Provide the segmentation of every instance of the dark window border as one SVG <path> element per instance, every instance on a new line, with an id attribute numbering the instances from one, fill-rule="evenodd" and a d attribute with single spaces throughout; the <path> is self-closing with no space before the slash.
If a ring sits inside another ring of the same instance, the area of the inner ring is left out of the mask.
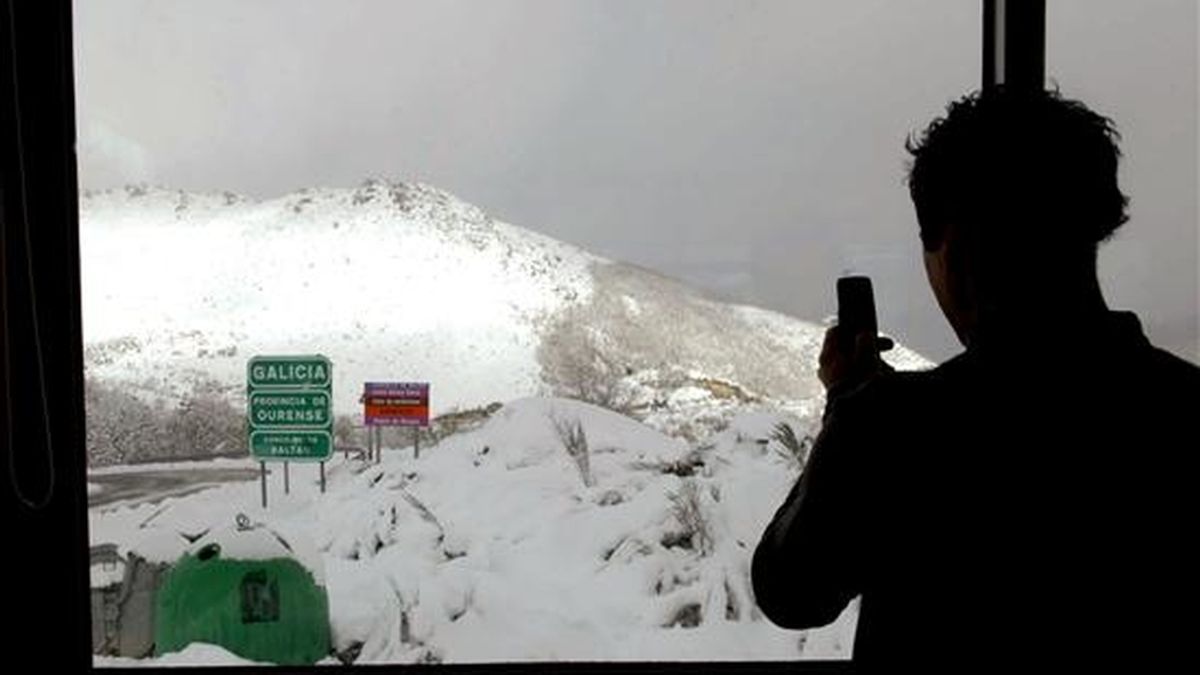
<path id="1" fill-rule="evenodd" d="M 0 99 L 2 172 L 0 190 L 0 307 L 4 336 L 0 371 L 5 387 L 0 408 L 6 455 L 3 497 L 7 593 L 9 659 L 36 666 L 38 672 L 82 672 L 91 670 L 91 654 L 84 410 L 72 25 L 71 0 L 4 0 L 0 21 Z M 1039 84 L 1043 81 L 1045 0 L 983 0 L 984 86 L 1001 81 Z M 431 666 L 441 672 L 718 672 L 851 672 L 850 663 L 792 662 L 738 663 L 638 663 L 585 663 L 457 665 Z M 199 670 L 235 673 L 225 667 Z"/>

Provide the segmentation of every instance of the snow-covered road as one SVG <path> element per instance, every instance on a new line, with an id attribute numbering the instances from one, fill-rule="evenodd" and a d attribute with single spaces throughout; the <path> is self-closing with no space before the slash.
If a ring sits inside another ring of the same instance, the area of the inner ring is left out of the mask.
<path id="1" fill-rule="evenodd" d="M 228 483 L 258 479 L 258 471 L 242 468 L 217 468 L 207 467 L 188 469 L 151 469 L 140 471 L 89 475 L 88 482 L 95 487 L 89 491 L 88 503 L 90 508 L 105 506 L 119 502 L 127 502 L 130 506 L 145 503 L 155 503 L 169 497 L 181 497 Z"/>

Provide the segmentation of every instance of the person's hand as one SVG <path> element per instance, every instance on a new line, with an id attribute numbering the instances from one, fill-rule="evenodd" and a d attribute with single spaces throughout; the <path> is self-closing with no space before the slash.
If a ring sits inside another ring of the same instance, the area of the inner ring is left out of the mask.
<path id="1" fill-rule="evenodd" d="M 855 335 L 853 341 L 843 340 L 838 325 L 827 328 L 819 361 L 818 375 L 827 392 L 835 389 L 842 390 L 853 388 L 875 377 L 894 370 L 880 358 L 880 353 L 894 348 L 894 342 L 888 338 L 875 336 L 868 332 L 863 332 Z"/>

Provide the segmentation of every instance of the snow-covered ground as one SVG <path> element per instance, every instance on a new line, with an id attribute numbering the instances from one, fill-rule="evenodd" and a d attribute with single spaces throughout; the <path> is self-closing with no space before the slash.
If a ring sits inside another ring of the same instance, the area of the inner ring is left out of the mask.
<path id="1" fill-rule="evenodd" d="M 853 606 L 831 627 L 805 632 L 781 630 L 765 619 L 755 607 L 749 576 L 750 559 L 759 535 L 798 473 L 798 460 L 768 435 L 779 421 L 802 428 L 806 421 L 770 411 L 738 416 L 725 431 L 696 448 L 613 412 L 573 400 L 533 398 L 510 402 L 480 429 L 448 438 L 414 460 L 410 449 L 386 451 L 380 465 L 333 459 L 328 467 L 328 492 L 320 495 L 315 466 L 292 465 L 292 494 L 284 496 L 278 474 L 271 477 L 269 509 L 261 509 L 258 482 L 236 483 L 158 504 L 91 510 L 92 543 L 113 542 L 152 560 L 173 561 L 191 546 L 180 534 L 232 527 L 238 512 L 287 539 L 301 560 L 327 587 L 335 649 L 358 649 L 357 662 L 603 660 L 739 660 L 849 657 L 856 614 Z M 579 422 L 589 446 L 588 478 L 565 449 L 558 427 Z M 229 662 L 227 653 L 198 649 L 165 657 L 172 662 Z M 126 665 L 125 660 L 97 659 L 97 665 Z"/>
<path id="2" fill-rule="evenodd" d="M 92 659 L 94 666 L 104 668 L 157 667 L 239 666 L 270 665 L 258 663 L 236 656 L 220 646 L 203 643 L 192 643 L 181 651 L 167 654 L 157 658 L 142 659 L 96 656 Z"/>

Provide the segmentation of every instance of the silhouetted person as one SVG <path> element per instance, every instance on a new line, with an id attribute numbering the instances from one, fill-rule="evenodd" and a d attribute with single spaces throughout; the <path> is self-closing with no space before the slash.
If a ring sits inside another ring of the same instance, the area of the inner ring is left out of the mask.
<path id="1" fill-rule="evenodd" d="M 929 372 L 893 373 L 878 359 L 883 340 L 860 334 L 849 354 L 831 328 L 820 368 L 829 397 L 823 428 L 803 473 L 763 535 L 754 556 L 752 574 L 757 604 L 774 623 L 790 629 L 831 623 L 855 596 L 862 596 L 853 657 L 861 664 L 939 661 L 962 673 L 982 665 L 1021 664 L 1033 669 L 1046 659 L 1095 662 L 1157 660 L 1190 652 L 1194 613 L 1196 453 L 1200 447 L 1200 369 L 1149 344 L 1134 314 L 1108 310 L 1096 277 L 1097 246 L 1127 220 L 1126 201 L 1117 184 L 1118 135 L 1109 120 L 1054 92 L 1021 94 L 997 89 L 956 101 L 907 148 L 913 157 L 909 178 L 930 286 L 966 351 Z"/>

